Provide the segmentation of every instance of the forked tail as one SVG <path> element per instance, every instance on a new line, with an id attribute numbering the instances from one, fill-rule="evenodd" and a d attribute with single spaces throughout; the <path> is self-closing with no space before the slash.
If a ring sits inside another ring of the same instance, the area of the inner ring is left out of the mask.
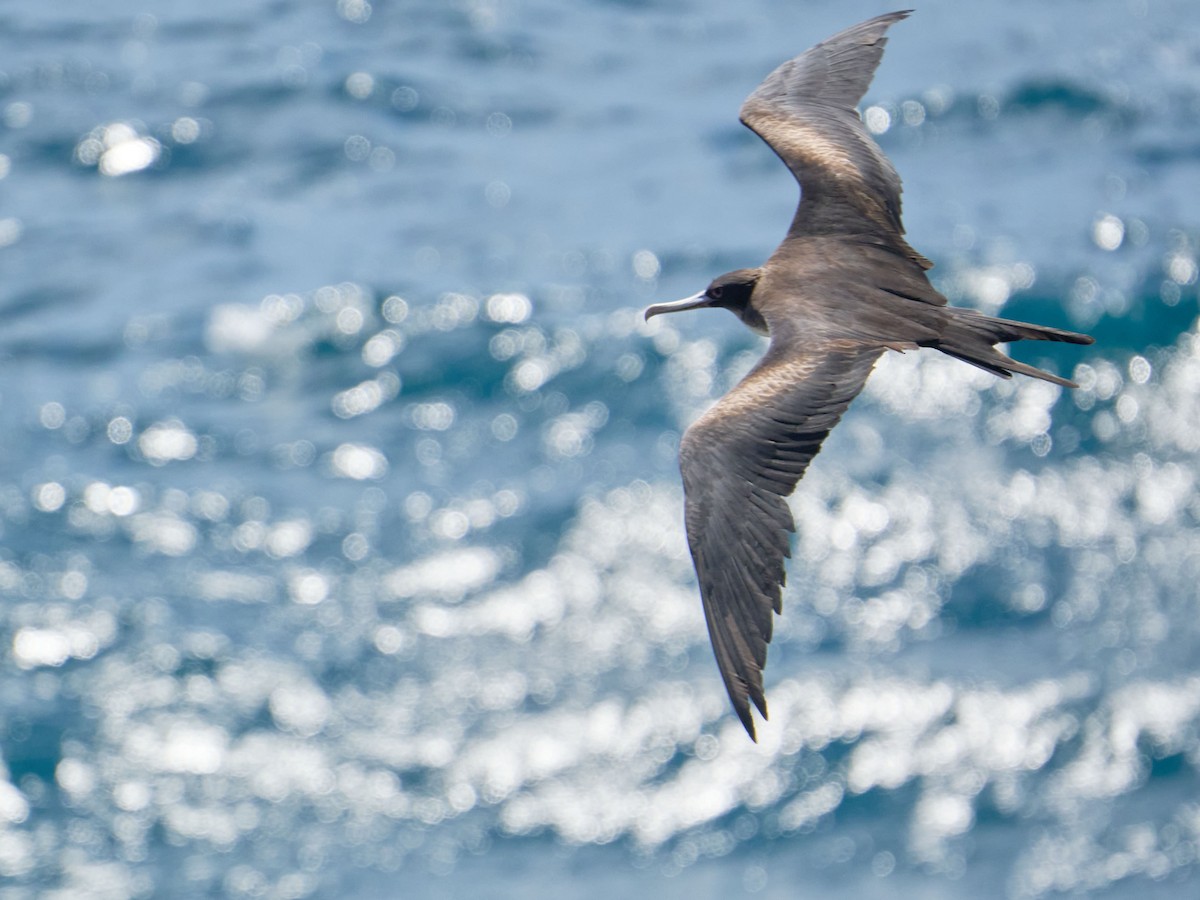
<path id="1" fill-rule="evenodd" d="M 1064 330 L 991 317 L 970 309 L 946 307 L 947 318 L 940 338 L 922 345 L 933 347 L 949 355 L 1006 378 L 1017 372 L 1067 387 L 1074 388 L 1079 386 L 1069 380 L 1010 358 L 995 348 L 994 344 L 1022 340 L 1054 341 L 1088 345 L 1094 342 L 1090 336 Z"/>

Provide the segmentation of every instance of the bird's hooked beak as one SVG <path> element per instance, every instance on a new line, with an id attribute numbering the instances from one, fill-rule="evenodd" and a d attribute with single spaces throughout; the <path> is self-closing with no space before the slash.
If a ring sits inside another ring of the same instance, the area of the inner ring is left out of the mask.
<path id="1" fill-rule="evenodd" d="M 706 307 L 711 305 L 712 301 L 704 290 L 696 294 L 683 299 L 649 306 L 644 313 L 645 320 L 649 320 L 653 316 L 660 314 Z"/>

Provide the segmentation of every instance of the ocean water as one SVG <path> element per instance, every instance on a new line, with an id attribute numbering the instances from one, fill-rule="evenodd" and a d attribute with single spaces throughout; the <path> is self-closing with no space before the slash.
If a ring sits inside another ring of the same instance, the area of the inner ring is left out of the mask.
<path id="1" fill-rule="evenodd" d="M 1016 346 L 1016 356 L 1075 377 L 1080 390 L 998 379 L 933 353 L 887 356 L 792 498 L 799 530 L 766 678 L 771 716 L 752 745 L 729 709 L 709 647 L 684 537 L 675 453 L 681 430 L 753 364 L 762 343 L 723 312 L 640 321 L 641 306 L 694 292 L 723 270 L 761 262 L 785 232 L 797 195 L 787 171 L 735 118 L 741 99 L 780 61 L 886 6 L 791 0 L 457 0 L 159 3 L 9 0 L 0 14 L 0 899 L 44 897 L 885 898 L 1187 897 L 1197 890 L 1200 849 L 1200 333 L 1197 329 L 1200 171 L 1200 30 L 1187 0 L 927 2 L 894 30 L 864 114 L 904 179 L 908 234 L 953 302 L 1095 334 L 1095 347 Z"/>

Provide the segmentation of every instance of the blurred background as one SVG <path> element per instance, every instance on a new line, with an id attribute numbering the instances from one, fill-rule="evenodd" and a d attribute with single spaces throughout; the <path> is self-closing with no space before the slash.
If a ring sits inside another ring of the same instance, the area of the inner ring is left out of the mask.
<path id="1" fill-rule="evenodd" d="M 863 116 L 905 180 L 908 235 L 954 303 L 1096 335 L 1094 348 L 1019 345 L 1016 356 L 1076 378 L 1075 393 L 1028 379 L 1005 382 L 934 353 L 887 356 L 793 497 L 799 533 L 767 677 L 771 718 L 752 745 L 731 713 L 709 647 L 685 541 L 675 456 L 680 430 L 749 368 L 763 344 L 724 312 L 640 320 L 643 305 L 696 292 L 722 270 L 759 264 L 783 236 L 797 197 L 790 175 L 736 117 L 740 102 L 777 63 L 889 5 L 788 0 L 367 0 L 9 3 L 0 17 L 0 899 L 31 897 L 987 897 L 1180 897 L 1195 889 L 1200 843 L 1200 494 L 1200 334 L 1196 331 L 1200 177 L 1200 35 L 1188 0 L 926 2 L 895 28 Z"/>

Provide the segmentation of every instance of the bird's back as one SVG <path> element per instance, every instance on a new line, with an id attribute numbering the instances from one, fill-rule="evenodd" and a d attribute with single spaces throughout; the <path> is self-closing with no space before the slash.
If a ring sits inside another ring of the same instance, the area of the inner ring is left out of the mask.
<path id="1" fill-rule="evenodd" d="M 923 268 L 886 243 L 875 240 L 872 235 L 794 235 L 783 242 L 764 266 L 755 295 L 755 306 L 766 321 L 771 334 L 782 340 L 811 341 L 818 338 L 848 338 L 876 341 L 882 346 L 906 342 L 914 343 L 933 336 L 947 299 L 932 287 Z"/>

